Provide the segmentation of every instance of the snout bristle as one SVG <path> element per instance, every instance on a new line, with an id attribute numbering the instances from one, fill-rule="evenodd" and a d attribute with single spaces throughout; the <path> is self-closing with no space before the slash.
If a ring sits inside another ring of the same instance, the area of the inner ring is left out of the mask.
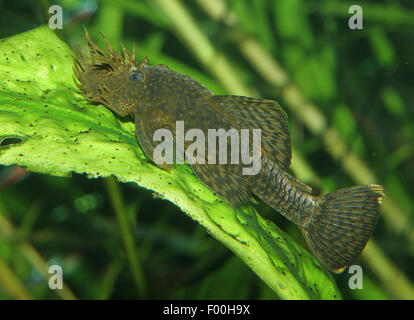
<path id="1" fill-rule="evenodd" d="M 104 99 L 102 91 L 98 84 L 102 82 L 103 78 L 111 76 L 112 73 L 120 72 L 131 69 L 131 67 L 136 66 L 137 62 L 135 60 L 135 44 L 131 55 L 123 44 L 121 42 L 122 54 L 116 51 L 111 45 L 108 39 L 101 33 L 101 35 L 107 45 L 103 48 L 100 48 L 96 43 L 92 41 L 86 27 L 84 27 L 85 37 L 88 45 L 89 53 L 89 58 L 80 51 L 73 48 L 75 56 L 73 69 L 75 77 L 78 80 L 76 84 L 85 94 L 88 100 L 102 102 Z"/>

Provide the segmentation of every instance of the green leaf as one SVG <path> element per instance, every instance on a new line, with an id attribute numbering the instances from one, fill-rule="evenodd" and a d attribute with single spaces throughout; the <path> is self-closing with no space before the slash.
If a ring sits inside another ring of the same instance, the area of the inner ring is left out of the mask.
<path id="1" fill-rule="evenodd" d="M 70 176 L 72 172 L 85 173 L 91 178 L 115 176 L 122 182 L 134 182 L 141 186 L 155 191 L 162 197 L 179 206 L 186 214 L 199 223 L 214 237 L 228 247 L 238 256 L 283 299 L 329 299 L 340 298 L 340 294 L 330 273 L 323 268 L 312 255 L 293 241 L 274 224 L 262 218 L 251 205 L 239 210 L 235 210 L 216 196 L 197 179 L 187 165 L 179 165 L 169 172 L 161 170 L 152 164 L 143 154 L 135 138 L 135 128 L 132 122 L 116 118 L 105 106 L 94 106 L 85 101 L 75 86 L 72 68 L 73 62 L 72 51 L 48 27 L 44 26 L 0 41 L 0 164 L 7 165 L 17 164 L 31 171 L 58 176 Z"/>

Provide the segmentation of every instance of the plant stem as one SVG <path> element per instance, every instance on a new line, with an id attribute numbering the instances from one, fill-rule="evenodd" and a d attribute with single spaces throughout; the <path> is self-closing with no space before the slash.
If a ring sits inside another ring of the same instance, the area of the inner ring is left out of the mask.
<path id="1" fill-rule="evenodd" d="M 137 252 L 135 247 L 134 240 L 131 229 L 127 221 L 126 212 L 123 202 L 118 182 L 114 176 L 105 179 L 106 188 L 115 214 L 118 222 L 127 258 L 132 276 L 139 294 L 141 298 L 146 298 L 146 285 L 145 280 Z"/>
<path id="2" fill-rule="evenodd" d="M 4 260 L 0 259 L 0 285 L 9 295 L 15 299 L 24 300 L 32 300 L 33 298 L 28 290 L 21 282 L 14 272 L 10 268 Z"/>
<path id="3" fill-rule="evenodd" d="M 19 245 L 19 248 L 25 258 L 36 268 L 38 272 L 42 274 L 45 279 L 47 279 L 51 276 L 48 272 L 49 268 L 47 263 L 44 259 L 36 250 L 30 243 L 24 242 Z M 0 213 L 0 235 L 7 238 L 12 238 L 17 237 L 17 233 L 15 227 L 11 223 L 4 215 Z M 55 290 L 60 297 L 65 300 L 75 300 L 77 299 L 67 284 L 64 281 L 62 288 L 63 289 Z"/>

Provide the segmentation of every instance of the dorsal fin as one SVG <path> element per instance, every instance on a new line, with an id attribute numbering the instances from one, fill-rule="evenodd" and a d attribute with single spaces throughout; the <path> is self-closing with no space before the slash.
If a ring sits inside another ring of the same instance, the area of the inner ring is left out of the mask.
<path id="1" fill-rule="evenodd" d="M 246 97 L 242 96 L 225 95 L 223 96 L 214 96 L 210 97 L 216 102 L 214 104 L 216 111 L 223 115 L 227 120 L 231 122 L 232 127 L 243 129 L 261 129 L 261 135 L 262 155 L 270 158 L 277 165 L 282 169 L 286 170 L 290 166 L 291 156 L 291 151 L 290 134 L 287 119 L 287 115 L 277 102 L 272 100 Z"/>

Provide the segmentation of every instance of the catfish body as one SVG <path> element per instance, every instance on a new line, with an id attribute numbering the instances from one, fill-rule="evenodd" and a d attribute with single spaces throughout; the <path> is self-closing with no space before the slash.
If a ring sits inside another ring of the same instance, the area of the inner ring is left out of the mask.
<path id="1" fill-rule="evenodd" d="M 163 65 L 149 66 L 147 58 L 139 64 L 135 61 L 135 53 L 129 54 L 125 47 L 123 56 L 114 50 L 107 41 L 106 51 L 99 48 L 86 33 L 91 57 L 89 62 L 79 53 L 74 68 L 75 75 L 88 101 L 101 103 L 121 116 L 133 115 L 135 121 L 137 139 L 144 152 L 152 160 L 153 152 L 159 142 L 153 140 L 154 134 L 158 129 L 167 129 L 175 133 L 176 121 L 184 121 L 186 128 L 198 128 L 208 137 L 207 129 L 261 129 L 261 170 L 255 175 L 242 175 L 242 164 L 211 164 L 207 161 L 203 164 L 197 163 L 191 164 L 193 171 L 201 181 L 232 206 L 238 207 L 245 204 L 255 196 L 261 199 L 300 227 L 311 250 L 322 263 L 332 271 L 336 271 L 349 265 L 359 256 L 366 244 L 375 226 L 383 194 L 382 187 L 378 185 L 359 186 L 341 190 L 319 197 L 311 194 L 311 188 L 302 183 L 287 173 L 291 159 L 290 137 L 286 114 L 280 106 L 273 100 L 236 96 L 217 96 L 201 84 L 188 76 L 174 71 Z"/>

